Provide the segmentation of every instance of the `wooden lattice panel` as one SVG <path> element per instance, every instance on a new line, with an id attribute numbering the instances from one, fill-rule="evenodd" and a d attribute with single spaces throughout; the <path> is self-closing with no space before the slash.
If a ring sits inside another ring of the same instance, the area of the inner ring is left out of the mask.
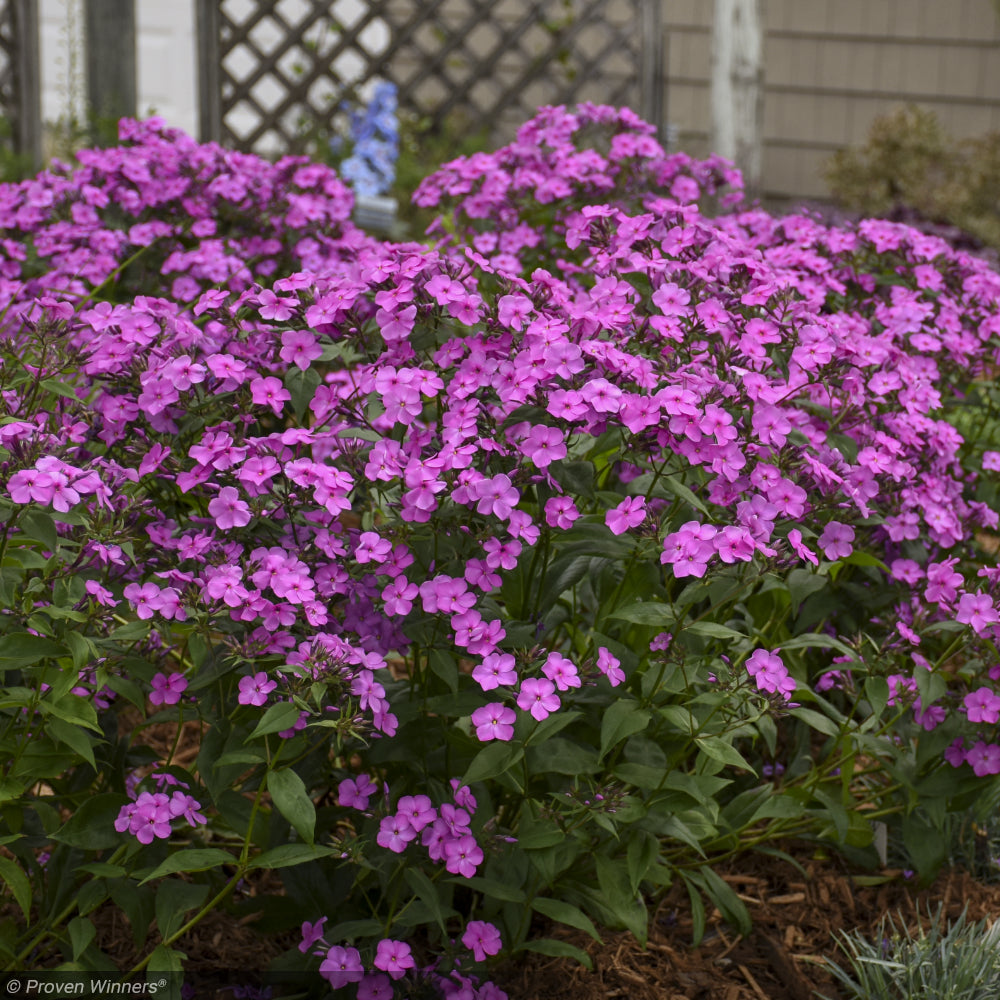
<path id="1" fill-rule="evenodd" d="M 438 122 L 457 112 L 470 127 L 486 126 L 500 136 L 532 115 L 539 105 L 587 100 L 642 108 L 651 46 L 660 42 L 643 32 L 651 0 L 200 0 L 202 135 L 245 149 L 276 151 L 294 147 L 309 124 L 330 128 L 342 98 L 365 91 L 366 81 L 388 80 L 397 84 L 401 108 Z"/>

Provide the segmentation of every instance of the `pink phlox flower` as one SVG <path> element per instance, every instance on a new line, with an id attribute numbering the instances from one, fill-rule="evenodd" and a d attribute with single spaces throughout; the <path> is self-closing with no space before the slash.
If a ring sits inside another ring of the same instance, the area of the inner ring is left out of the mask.
<path id="1" fill-rule="evenodd" d="M 474 876 L 479 865 L 483 860 L 484 854 L 472 834 L 467 834 L 444 844 L 444 856 L 447 870 L 453 874 L 459 874 L 466 878 L 470 878 Z"/>
<path id="2" fill-rule="evenodd" d="M 384 939 L 379 941 L 373 963 L 376 968 L 386 972 L 394 980 L 400 979 L 405 975 L 406 971 L 415 967 L 415 962 L 412 956 L 410 947 L 406 943 L 389 939 Z"/>
<path id="3" fill-rule="evenodd" d="M 170 705 L 177 704 L 188 685 L 188 681 L 182 674 L 174 672 L 168 676 L 158 671 L 153 677 L 151 684 L 153 690 L 150 695 L 150 702 L 155 705 L 161 704 Z"/>
<path id="4" fill-rule="evenodd" d="M 627 498 L 614 508 L 606 512 L 605 521 L 608 528 L 616 535 L 620 535 L 631 528 L 639 526 L 646 519 L 646 502 L 644 497 L 638 496 Z"/>
<path id="5" fill-rule="evenodd" d="M 492 923 L 481 921 L 470 921 L 467 926 L 461 938 L 463 945 L 471 951 L 476 961 L 484 961 L 488 955 L 497 955 L 502 949 L 502 939 L 499 931 Z"/>
<path id="6" fill-rule="evenodd" d="M 241 678 L 238 685 L 239 690 L 238 703 L 242 705 L 251 705 L 257 707 L 263 706 L 267 701 L 267 695 L 277 687 L 277 682 L 268 678 L 266 672 L 261 671 L 252 675 Z"/>
<path id="7" fill-rule="evenodd" d="M 1000 774 L 1000 745 L 978 740 L 976 744 L 965 753 L 965 761 L 971 765 L 977 777 Z"/>
<path id="8" fill-rule="evenodd" d="M 404 815 L 398 814 L 382 818 L 376 840 L 378 845 L 395 853 L 403 853 L 408 843 L 416 838 L 417 833 Z"/>
<path id="9" fill-rule="evenodd" d="M 479 514 L 487 515 L 491 514 L 503 520 L 508 519 L 520 498 L 518 491 L 512 484 L 510 477 L 505 474 L 500 474 L 490 478 L 485 478 L 469 487 L 472 498 L 477 501 L 476 508 Z"/>
<path id="10" fill-rule="evenodd" d="M 161 589 L 150 581 L 141 585 L 134 583 L 126 586 L 123 593 L 125 598 L 132 602 L 135 607 L 137 618 L 144 620 L 151 619 L 155 612 L 161 608 L 163 604 Z"/>
<path id="11" fill-rule="evenodd" d="M 791 692 L 795 690 L 795 683 L 790 677 L 787 670 L 778 654 L 780 650 L 767 651 L 763 649 L 758 649 L 746 660 L 746 668 L 748 672 L 754 679 L 759 690 L 780 695 L 786 699 Z"/>
<path id="12" fill-rule="evenodd" d="M 324 931 L 323 926 L 327 919 L 325 916 L 313 923 L 306 921 L 302 923 L 301 928 L 302 941 L 298 944 L 298 950 L 304 954 L 310 950 L 314 944 L 322 939 Z"/>
<path id="13" fill-rule="evenodd" d="M 555 461 L 565 458 L 567 454 L 567 449 L 563 433 L 556 428 L 545 425 L 534 425 L 520 444 L 520 451 L 539 468 L 545 468 Z"/>
<path id="14" fill-rule="evenodd" d="M 555 693 L 555 685 L 548 679 L 530 678 L 523 681 L 517 699 L 517 706 L 524 711 L 528 711 L 536 721 L 542 721 L 552 713 L 558 710 L 561 704 L 559 697 Z"/>
<path id="15" fill-rule="evenodd" d="M 218 527 L 224 530 L 235 527 L 242 527 L 249 523 L 252 517 L 249 507 L 246 502 L 240 499 L 238 491 L 235 487 L 222 487 L 218 496 L 209 501 L 208 512 L 215 520 Z"/>
<path id="16" fill-rule="evenodd" d="M 990 689 L 984 686 L 965 695 L 963 702 L 969 722 L 994 724 L 1000 721 L 1000 698 Z"/>
<path id="17" fill-rule="evenodd" d="M 561 654 L 553 651 L 548 656 L 542 667 L 542 673 L 555 684 L 558 691 L 564 691 L 581 686 L 581 680 L 578 673 L 577 668 L 573 662 Z"/>
<path id="18" fill-rule="evenodd" d="M 1000 617 L 990 596 L 983 593 L 964 593 L 959 600 L 955 618 L 960 623 L 969 625 L 978 635 L 982 635 L 986 630 L 987 626 L 992 625 L 1000 621 Z"/>
<path id="19" fill-rule="evenodd" d="M 367 775 L 361 775 L 356 779 L 348 778 L 341 781 L 338 786 L 338 805 L 363 811 L 367 809 L 369 799 L 377 791 L 377 787 L 372 779 Z"/>
<path id="20" fill-rule="evenodd" d="M 471 717 L 472 724 L 476 727 L 476 736 L 482 743 L 495 739 L 503 741 L 508 741 L 513 738 L 516 713 L 511 709 L 501 703 L 491 703 L 473 711 Z"/>
<path id="21" fill-rule="evenodd" d="M 825 527 L 819 538 L 818 543 L 826 558 L 831 561 L 836 561 L 840 559 L 849 557 L 853 551 L 853 543 L 855 536 L 854 528 L 836 521 L 831 521 Z"/>
<path id="22" fill-rule="evenodd" d="M 276 415 L 280 416 L 285 402 L 291 399 L 291 395 L 278 378 L 271 376 L 254 378 L 250 383 L 252 401 L 254 405 L 269 406 Z"/>
<path id="23" fill-rule="evenodd" d="M 432 804 L 431 800 L 428 796 L 419 794 L 414 796 L 404 796 L 399 799 L 396 807 L 397 813 L 404 816 L 414 831 L 419 832 L 426 826 L 436 819 L 437 813 Z"/>
<path id="24" fill-rule="evenodd" d="M 624 670 L 620 667 L 620 660 L 616 657 L 605 647 L 599 647 L 596 664 L 598 669 L 608 680 L 612 687 L 618 686 L 625 681 L 626 677 Z"/>
<path id="25" fill-rule="evenodd" d="M 514 655 L 506 653 L 491 653 L 483 658 L 482 662 L 473 669 L 472 676 L 484 691 L 492 690 L 499 686 L 507 686 L 515 684 L 517 680 Z"/>
<path id="26" fill-rule="evenodd" d="M 335 990 L 352 983 L 360 982 L 364 976 L 364 969 L 359 951 L 352 947 L 332 946 L 328 951 L 320 967 L 320 973 L 330 984 Z"/>
<path id="27" fill-rule="evenodd" d="M 547 524 L 551 527 L 557 527 L 564 530 L 569 529 L 577 519 L 581 516 L 572 498 L 567 496 L 553 497 L 546 501 L 544 512 Z"/>
<path id="28" fill-rule="evenodd" d="M 522 550 L 521 542 L 513 539 L 503 542 L 494 537 L 489 537 L 483 544 L 484 550 L 487 554 L 486 561 L 488 567 L 495 570 L 500 568 L 511 570 L 516 567 L 518 558 Z"/>

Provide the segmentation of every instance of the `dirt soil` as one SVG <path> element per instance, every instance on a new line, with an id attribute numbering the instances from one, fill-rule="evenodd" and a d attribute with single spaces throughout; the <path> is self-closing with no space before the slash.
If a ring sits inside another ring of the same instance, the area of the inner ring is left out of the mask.
<path id="1" fill-rule="evenodd" d="M 835 943 L 838 933 L 857 929 L 874 938 L 883 916 L 888 913 L 914 929 L 941 905 L 949 919 L 956 919 L 966 907 L 969 921 L 1000 917 L 1000 885 L 978 883 L 963 871 L 946 871 L 927 889 L 918 891 L 897 872 L 881 872 L 891 880 L 879 886 L 858 886 L 836 859 L 814 860 L 805 849 L 790 850 L 802 870 L 787 861 L 764 855 L 747 855 L 718 870 L 720 875 L 739 893 L 754 920 L 752 935 L 741 939 L 715 911 L 710 917 L 702 945 L 692 949 L 692 922 L 686 890 L 678 885 L 671 889 L 652 918 L 649 939 L 645 950 L 629 933 L 607 932 L 601 946 L 584 933 L 555 927 L 545 935 L 565 939 L 590 954 L 594 968 L 591 972 L 572 960 L 532 954 L 504 967 L 493 980 L 507 991 L 511 1000 L 682 1000 L 817 1000 L 817 994 L 836 1000 L 845 997 L 822 967 L 825 957 L 844 962 Z"/>

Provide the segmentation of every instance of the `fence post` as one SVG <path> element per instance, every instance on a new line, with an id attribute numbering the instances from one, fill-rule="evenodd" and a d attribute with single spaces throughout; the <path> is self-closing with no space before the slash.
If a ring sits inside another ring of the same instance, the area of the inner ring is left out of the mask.
<path id="1" fill-rule="evenodd" d="M 12 8 L 13 20 L 13 34 L 17 44 L 12 55 L 17 107 L 14 111 L 16 133 L 13 137 L 16 149 L 20 154 L 30 157 L 32 165 L 36 170 L 40 168 L 42 161 L 40 81 L 40 53 L 37 0 L 16 0 Z"/>
<path id="2" fill-rule="evenodd" d="M 220 142 L 222 138 L 220 70 L 220 41 L 219 0 L 196 0 L 196 37 L 199 140 L 203 142 Z"/>
<path id="3" fill-rule="evenodd" d="M 743 173 L 747 191 L 752 194 L 757 192 L 760 184 L 762 164 L 763 80 L 763 32 L 760 0 L 715 0 L 712 39 L 712 85 L 711 90 L 713 151 L 735 162 Z"/>
<path id="4" fill-rule="evenodd" d="M 137 109 L 136 64 L 136 31 L 135 0 L 85 0 L 85 33 L 86 39 L 87 93 L 90 113 L 102 118 L 136 117 Z"/>
<path id="5" fill-rule="evenodd" d="M 664 127 L 663 114 L 663 45 L 662 0 L 641 0 L 641 27 L 642 33 L 641 48 L 640 87 L 640 114 L 647 121 L 656 126 L 658 136 L 662 136 Z"/>

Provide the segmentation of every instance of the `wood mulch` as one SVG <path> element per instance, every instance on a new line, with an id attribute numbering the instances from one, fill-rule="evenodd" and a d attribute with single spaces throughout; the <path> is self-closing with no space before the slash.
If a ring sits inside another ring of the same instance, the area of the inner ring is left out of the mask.
<path id="1" fill-rule="evenodd" d="M 839 934 L 857 929 L 873 939 L 885 914 L 913 929 L 927 925 L 940 904 L 949 919 L 957 919 L 965 909 L 968 921 L 1000 918 L 1000 884 L 982 884 L 963 871 L 945 871 L 929 888 L 919 891 L 898 872 L 881 872 L 890 879 L 880 886 L 859 886 L 836 859 L 812 858 L 807 849 L 789 849 L 804 872 L 789 862 L 771 856 L 747 855 L 717 870 L 740 895 L 753 918 L 753 931 L 745 940 L 724 922 L 717 910 L 709 917 L 705 937 L 699 947 L 692 947 L 692 921 L 686 889 L 672 886 L 656 910 L 645 949 L 628 933 L 607 932 L 602 946 L 583 933 L 562 928 L 538 929 L 545 935 L 568 941 L 589 953 L 594 967 L 590 972 L 574 960 L 522 953 L 493 978 L 515 1000 L 737 1000 L 817 1000 L 818 995 L 840 1000 L 845 996 L 822 967 L 826 957 L 846 964 L 835 943 Z"/>

